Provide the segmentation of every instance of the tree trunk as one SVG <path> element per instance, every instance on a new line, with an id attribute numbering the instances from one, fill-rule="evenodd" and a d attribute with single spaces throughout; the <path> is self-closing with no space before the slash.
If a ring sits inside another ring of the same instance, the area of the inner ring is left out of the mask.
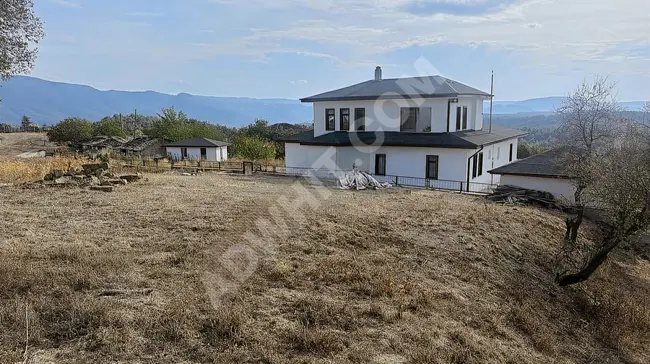
<path id="1" fill-rule="evenodd" d="M 606 259 L 608 255 L 614 248 L 618 246 L 621 241 L 621 239 L 615 237 L 607 239 L 595 253 L 591 255 L 589 259 L 579 272 L 568 274 L 564 274 L 556 276 L 556 283 L 560 286 L 567 286 L 586 281 Z"/>
<path id="2" fill-rule="evenodd" d="M 566 227 L 565 240 L 572 243 L 576 243 L 578 235 L 579 229 L 583 221 L 584 212 L 584 208 L 582 206 L 576 207 L 576 212 L 570 211 L 565 219 Z"/>

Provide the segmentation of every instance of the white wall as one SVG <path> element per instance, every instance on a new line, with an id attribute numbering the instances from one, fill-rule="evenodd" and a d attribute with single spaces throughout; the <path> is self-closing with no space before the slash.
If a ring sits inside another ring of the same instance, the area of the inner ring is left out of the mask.
<path id="1" fill-rule="evenodd" d="M 211 161 L 220 161 L 227 160 L 222 158 L 222 149 L 227 147 L 209 147 L 205 149 L 207 154 L 206 160 Z M 187 158 L 191 160 L 201 160 L 201 147 L 187 147 Z M 174 159 L 178 160 L 182 159 L 181 147 L 166 147 L 167 155 L 171 155 Z M 225 155 L 227 156 L 227 151 Z"/>
<path id="2" fill-rule="evenodd" d="M 362 147 L 358 149 L 354 147 L 328 147 L 300 145 L 296 143 L 286 143 L 285 148 L 286 157 L 285 162 L 287 168 L 314 168 L 316 161 L 330 149 L 334 148 L 331 154 L 331 160 L 338 170 L 347 171 L 351 170 L 354 163 L 361 170 L 371 173 L 375 173 L 375 154 L 386 154 L 386 174 L 389 175 L 424 178 L 426 173 L 426 155 L 439 155 L 439 180 L 466 181 L 467 159 L 471 155 L 471 151 L 464 149 L 424 148 L 404 147 L 381 147 L 376 150 L 369 147 Z"/>
<path id="3" fill-rule="evenodd" d="M 575 202 L 574 196 L 576 189 L 569 179 L 547 178 L 527 176 L 501 175 L 501 185 L 510 185 L 530 189 L 549 192 L 553 194 L 558 199 L 565 199 L 572 203 Z"/>
<path id="4" fill-rule="evenodd" d="M 350 122 L 352 131 L 356 130 L 354 123 L 354 108 L 366 108 L 366 131 L 400 131 L 400 108 L 405 107 L 431 107 L 432 113 L 431 132 L 447 132 L 447 120 L 448 98 L 423 98 L 415 99 L 375 100 L 319 102 L 314 103 L 314 135 L 319 136 L 332 131 L 325 131 L 325 109 L 335 109 L 335 131 L 340 131 L 340 108 L 350 108 Z M 450 105 L 449 127 L 451 132 L 456 131 L 456 114 L 458 106 L 468 106 L 468 129 L 482 129 L 482 112 L 483 98 L 476 96 L 458 97 L 459 102 Z"/>
<path id="5" fill-rule="evenodd" d="M 471 182 L 491 184 L 500 184 L 501 175 L 491 175 L 488 171 L 516 161 L 517 159 L 518 137 L 501 142 L 486 146 L 482 151 L 484 157 L 483 174 L 471 180 Z M 509 162 L 509 152 L 510 144 L 513 144 L 513 160 Z M 475 152 L 479 150 L 478 149 L 469 155 L 471 156 Z"/>
<path id="6" fill-rule="evenodd" d="M 220 155 L 221 161 L 227 161 L 228 159 L 228 155 L 227 146 L 224 146 L 220 148 Z"/>

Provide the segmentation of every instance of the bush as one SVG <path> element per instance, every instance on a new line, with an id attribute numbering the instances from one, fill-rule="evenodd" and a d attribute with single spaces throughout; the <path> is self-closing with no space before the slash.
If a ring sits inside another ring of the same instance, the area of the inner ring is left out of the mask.
<path id="1" fill-rule="evenodd" d="M 274 159 L 276 153 L 275 146 L 272 142 L 256 137 L 250 137 L 240 136 L 235 139 L 235 154 L 238 158 L 253 160 L 263 160 Z"/>
<path id="2" fill-rule="evenodd" d="M 51 128 L 47 134 L 50 141 L 55 142 L 63 142 L 77 145 L 89 140 L 93 137 L 93 124 L 86 119 L 73 117 L 74 118 L 67 118 Z"/>

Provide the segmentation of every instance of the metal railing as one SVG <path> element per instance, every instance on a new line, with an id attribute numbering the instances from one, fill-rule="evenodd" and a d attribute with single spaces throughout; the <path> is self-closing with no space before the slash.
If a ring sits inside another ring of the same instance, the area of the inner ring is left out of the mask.
<path id="1" fill-rule="evenodd" d="M 447 180 L 431 179 L 418 177 L 387 175 L 383 176 L 373 175 L 379 182 L 383 182 L 402 187 L 413 187 L 438 190 L 465 192 L 484 194 L 489 194 L 498 186 L 495 184 L 472 182 Z M 320 179 L 335 180 L 348 171 L 338 170 L 333 171 L 324 169 L 318 170 L 308 168 L 290 167 L 274 167 L 272 172 L 264 168 L 259 169 L 264 172 L 296 176 L 304 176 L 306 177 L 313 176 Z"/>

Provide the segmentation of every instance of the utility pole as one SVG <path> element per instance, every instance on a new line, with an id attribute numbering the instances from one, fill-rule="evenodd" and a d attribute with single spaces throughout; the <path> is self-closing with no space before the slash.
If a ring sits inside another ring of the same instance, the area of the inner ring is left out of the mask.
<path id="1" fill-rule="evenodd" d="M 138 124 L 137 109 L 135 109 L 134 113 L 134 117 L 133 134 L 133 138 L 137 137 L 136 136 L 136 128 Z"/>
<path id="2" fill-rule="evenodd" d="M 494 92 L 494 73 L 492 70 L 491 77 L 491 88 L 490 97 L 491 95 L 490 106 L 489 125 L 489 133 L 491 133 L 492 127 L 493 104 Z"/>

